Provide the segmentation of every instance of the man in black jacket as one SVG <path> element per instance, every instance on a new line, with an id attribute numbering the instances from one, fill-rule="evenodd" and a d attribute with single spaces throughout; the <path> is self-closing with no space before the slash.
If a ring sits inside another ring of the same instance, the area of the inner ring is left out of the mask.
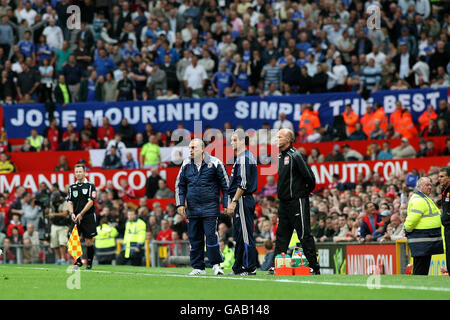
<path id="1" fill-rule="evenodd" d="M 442 207 L 441 222 L 444 227 L 444 233 L 446 253 L 446 260 L 447 274 L 448 272 L 448 265 L 450 262 L 450 249 L 449 251 L 450 245 L 450 167 L 442 167 L 439 172 L 439 181 L 442 188 L 442 198 L 441 203 Z"/>
<path id="2" fill-rule="evenodd" d="M 309 197 L 315 186 L 315 178 L 314 174 L 301 155 L 292 145 L 295 138 L 294 133 L 288 129 L 281 129 L 278 133 L 278 145 L 280 149 L 278 171 L 279 177 L 277 187 L 278 197 L 280 201 L 278 213 L 279 221 L 276 233 L 276 241 L 275 256 L 283 252 L 286 254 L 292 234 L 295 228 L 304 253 L 312 270 L 312 274 L 316 275 L 320 274 L 320 267 L 317 260 L 315 244 L 314 239 L 311 233 L 310 220 L 310 208 Z M 271 269 L 269 273 L 274 272 Z"/>

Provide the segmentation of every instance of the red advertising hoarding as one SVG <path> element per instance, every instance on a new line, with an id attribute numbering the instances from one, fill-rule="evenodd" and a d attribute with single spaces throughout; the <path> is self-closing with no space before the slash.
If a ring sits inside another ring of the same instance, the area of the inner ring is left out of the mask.
<path id="1" fill-rule="evenodd" d="M 395 244 L 370 244 L 364 245 L 359 244 L 355 245 L 348 245 L 346 249 L 347 274 L 357 275 L 366 274 L 373 274 L 377 272 L 378 268 L 382 268 L 384 274 L 396 274 L 396 248 Z"/>

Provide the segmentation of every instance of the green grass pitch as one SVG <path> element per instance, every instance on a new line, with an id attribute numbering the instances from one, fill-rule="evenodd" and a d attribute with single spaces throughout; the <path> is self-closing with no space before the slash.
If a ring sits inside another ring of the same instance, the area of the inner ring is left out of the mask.
<path id="1" fill-rule="evenodd" d="M 153 268 L 122 266 L 94 266 L 93 270 L 88 271 L 83 267 L 78 274 L 79 278 L 72 278 L 78 275 L 70 271 L 67 266 L 41 265 L 0 265 L 0 300 L 32 299 L 84 299 L 107 300 L 112 299 L 129 300 L 261 300 L 286 299 L 290 300 L 313 299 L 329 300 L 354 299 L 429 299 L 450 300 L 450 277 L 442 277 L 434 276 L 424 277 L 400 275 L 383 275 L 378 278 L 354 275 L 287 276 L 270 276 L 261 271 L 255 276 L 242 277 L 236 276 L 214 276 L 209 268 L 205 276 L 188 277 L 187 273 L 192 269 L 184 268 Z M 69 289 L 68 287 L 80 285 L 80 289 Z M 372 290 L 367 287 L 368 279 L 372 286 Z"/>

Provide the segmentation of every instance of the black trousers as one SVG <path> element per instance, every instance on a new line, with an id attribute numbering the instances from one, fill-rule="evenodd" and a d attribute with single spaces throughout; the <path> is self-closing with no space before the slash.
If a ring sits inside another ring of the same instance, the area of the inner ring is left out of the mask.
<path id="1" fill-rule="evenodd" d="M 428 275 L 429 273 L 429 269 L 432 256 L 430 255 L 428 256 L 413 257 L 413 275 Z"/>
<path id="2" fill-rule="evenodd" d="M 316 249 L 314 239 L 311 233 L 310 220 L 310 207 L 309 198 L 300 198 L 287 201 L 280 200 L 280 203 L 278 212 L 279 220 L 276 235 L 276 245 L 274 257 L 279 254 L 287 251 L 294 229 L 296 230 L 299 239 L 304 253 L 309 263 L 309 266 L 315 271 L 321 269 L 317 260 Z"/>
<path id="3" fill-rule="evenodd" d="M 444 228 L 445 245 L 446 259 L 446 266 L 448 272 L 450 269 L 449 265 L 450 263 L 450 226 L 448 226 Z"/>

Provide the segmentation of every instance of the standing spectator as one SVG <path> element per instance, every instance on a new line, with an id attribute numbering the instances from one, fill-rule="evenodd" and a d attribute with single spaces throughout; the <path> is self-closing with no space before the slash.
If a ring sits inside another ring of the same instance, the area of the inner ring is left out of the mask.
<path id="1" fill-rule="evenodd" d="M 109 120 L 107 117 L 103 117 L 102 124 L 102 126 L 98 128 L 97 133 L 97 141 L 102 148 L 104 148 L 107 146 L 108 142 L 114 138 L 115 134 L 114 128 L 109 124 Z"/>
<path id="2" fill-rule="evenodd" d="M 99 76 L 101 76 L 105 77 L 108 72 L 112 72 L 117 69 L 117 67 L 112 59 L 107 56 L 107 52 L 106 49 L 102 48 L 99 51 L 99 57 L 96 58 L 93 65 L 97 72 Z"/>
<path id="3" fill-rule="evenodd" d="M 361 85 L 359 91 L 358 89 L 358 93 L 370 92 L 373 93 L 379 90 L 380 85 L 381 81 L 381 68 L 380 68 L 375 65 L 375 61 L 372 57 L 369 61 L 369 62 L 368 66 L 364 67 L 363 72 Z"/>
<path id="4" fill-rule="evenodd" d="M 128 78 L 128 72 L 127 70 L 123 70 L 123 79 L 118 82 L 116 91 L 115 100 L 116 101 L 132 101 L 130 100 L 136 101 L 137 99 L 136 85 L 134 81 L 134 80 Z"/>
<path id="5" fill-rule="evenodd" d="M 61 140 L 62 135 L 62 131 L 59 127 L 58 125 L 58 121 L 55 117 L 50 121 L 50 125 L 45 131 L 43 135 L 47 137 L 50 142 L 51 148 L 52 151 L 56 151 L 59 147 L 59 144 Z"/>
<path id="6" fill-rule="evenodd" d="M 33 225 L 35 230 L 38 230 L 39 226 L 39 221 L 41 218 L 43 214 L 41 207 L 36 203 L 37 199 L 36 198 L 32 198 L 29 202 L 24 204 L 23 207 L 24 214 L 22 216 L 22 225 L 27 225 L 31 224 Z"/>
<path id="7" fill-rule="evenodd" d="M 231 73 L 226 71 L 226 64 L 221 62 L 219 72 L 215 73 L 211 80 L 211 84 L 215 92 L 218 93 L 219 97 L 224 97 L 224 92 L 226 88 L 231 88 L 233 91 L 236 82 L 235 78 Z"/>
<path id="8" fill-rule="evenodd" d="M 63 43 L 64 39 L 62 29 L 58 26 L 56 25 L 56 21 L 53 17 L 49 19 L 49 24 L 43 31 L 43 35 L 46 37 L 47 43 L 51 50 L 55 53 L 63 48 Z"/>
<path id="9" fill-rule="evenodd" d="M 65 80 L 65 76 L 61 73 L 58 78 L 58 82 L 53 91 L 54 97 L 55 97 L 54 101 L 62 105 L 62 107 L 66 107 L 68 103 L 72 103 L 72 98 L 69 90 Z"/>
<path id="10" fill-rule="evenodd" d="M 93 138 L 92 140 L 90 131 L 84 130 L 82 131 L 81 132 L 81 139 L 80 146 L 81 144 L 81 149 L 87 151 L 93 149 L 98 149 L 99 147 L 98 143 Z"/>
<path id="11" fill-rule="evenodd" d="M 23 64 L 23 72 L 19 74 L 17 81 L 18 83 L 17 88 L 18 98 L 23 99 L 27 95 L 33 98 L 34 102 L 38 100 L 38 89 L 40 85 L 40 74 L 35 72 L 29 68 L 28 64 Z"/>
<path id="12" fill-rule="evenodd" d="M 63 67 L 63 74 L 65 75 L 67 84 L 72 98 L 74 103 L 78 101 L 78 94 L 80 89 L 80 85 L 81 79 L 83 75 L 83 71 L 79 65 L 77 64 L 75 55 L 71 54 L 69 57 L 68 63 Z"/>
<path id="13" fill-rule="evenodd" d="M 149 90 L 152 98 L 157 98 L 156 94 L 156 90 L 160 90 L 164 93 L 167 89 L 167 77 L 165 71 L 160 69 L 159 65 L 158 64 L 154 64 L 151 74 L 151 79 L 149 85 Z"/>
<path id="14" fill-rule="evenodd" d="M 202 66 L 198 64 L 198 58 L 196 55 L 192 55 L 192 60 L 190 65 L 186 68 L 183 79 L 185 88 L 188 90 L 188 96 L 191 96 L 195 98 L 200 98 L 204 96 L 204 91 L 203 89 L 206 83 L 207 75 L 205 70 Z"/>
<path id="15" fill-rule="evenodd" d="M 61 49 L 56 51 L 55 55 L 56 65 L 56 72 L 59 76 L 59 74 L 63 74 L 63 69 L 67 64 L 69 62 L 69 58 L 73 53 L 73 52 L 69 47 L 69 42 L 67 41 L 63 41 L 63 44 Z"/>
<path id="16" fill-rule="evenodd" d="M 5 14 L 6 15 L 2 15 L 1 20 L 0 29 L 0 33 L 3 37 L 0 37 L 0 46 L 3 48 L 6 55 L 9 55 L 10 51 L 10 50 L 14 44 L 14 31 L 12 27 L 8 24 L 9 20 L 9 17 Z"/>
<path id="17" fill-rule="evenodd" d="M 135 131 L 133 126 L 129 124 L 127 118 L 123 118 L 121 122 L 121 125 L 117 128 L 117 132 L 121 137 L 121 139 L 126 146 L 126 147 L 130 147 L 132 146 L 135 134 Z"/>
<path id="18" fill-rule="evenodd" d="M 140 156 L 140 167 L 143 168 L 155 168 L 159 167 L 161 163 L 161 159 L 160 148 L 158 144 L 156 144 L 156 136 L 154 135 L 150 135 L 148 142 L 142 148 Z"/>
<path id="19" fill-rule="evenodd" d="M 90 73 L 88 78 L 81 81 L 78 98 L 80 102 L 87 102 L 102 101 L 102 83 L 101 85 L 97 76 L 97 72 L 94 68 Z"/>
<path id="20" fill-rule="evenodd" d="M 158 189 L 158 181 L 162 179 L 160 175 L 158 174 L 158 170 L 155 168 L 151 170 L 151 175 L 147 178 L 146 185 L 146 198 L 149 199 L 155 198 L 154 197 Z"/>
<path id="21" fill-rule="evenodd" d="M 49 65 L 49 59 L 45 58 L 42 60 L 42 64 L 39 68 L 41 79 L 40 90 L 39 88 L 41 98 L 44 103 L 47 103 L 52 101 L 52 94 L 53 80 L 54 70 L 53 66 Z"/>
<path id="22" fill-rule="evenodd" d="M 39 246 L 40 242 L 39 239 L 39 235 L 37 231 L 35 231 L 35 226 L 32 224 L 27 224 L 27 231 L 24 232 L 23 239 L 24 248 L 23 251 L 23 259 L 24 264 L 33 263 L 39 263 L 39 253 L 40 249 Z"/>
<path id="23" fill-rule="evenodd" d="M 397 147 L 392 150 L 392 152 L 394 159 L 411 158 L 415 157 L 416 153 L 416 150 L 409 144 L 409 140 L 407 138 L 403 138 L 402 137 L 400 146 Z"/>
<path id="24" fill-rule="evenodd" d="M 146 225 L 144 221 L 138 218 L 136 212 L 132 209 L 128 209 L 127 212 L 128 219 L 126 223 L 125 229 L 124 240 L 124 245 L 121 253 L 118 257 L 117 264 L 122 265 L 130 263 L 135 266 L 140 266 L 142 263 L 142 258 L 144 251 L 144 246 L 146 235 Z"/>
<path id="25" fill-rule="evenodd" d="M 117 83 L 114 79 L 113 73 L 109 72 L 108 72 L 106 76 L 106 80 L 103 84 L 101 90 L 102 88 L 102 93 L 103 101 L 108 102 L 116 101 L 115 100 L 115 96 L 117 88 Z"/>
<path id="26" fill-rule="evenodd" d="M 272 129 L 279 130 L 284 128 L 289 129 L 294 132 L 294 128 L 292 123 L 290 120 L 286 119 L 286 115 L 284 112 L 280 112 L 279 115 L 279 120 L 275 121 Z"/>
<path id="27" fill-rule="evenodd" d="M 277 59 L 273 57 L 269 59 L 269 63 L 264 66 L 261 72 L 261 76 L 264 80 L 264 86 L 265 90 L 268 90 L 269 88 L 270 83 L 275 83 L 275 87 L 278 89 L 282 88 L 281 87 L 282 75 L 281 70 L 276 64 Z"/>

